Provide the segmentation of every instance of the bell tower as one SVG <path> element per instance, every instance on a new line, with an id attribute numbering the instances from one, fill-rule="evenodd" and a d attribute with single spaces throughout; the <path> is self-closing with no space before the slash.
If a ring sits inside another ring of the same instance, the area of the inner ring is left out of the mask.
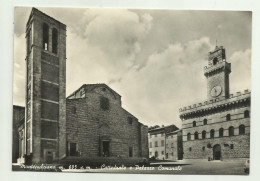
<path id="1" fill-rule="evenodd" d="M 221 97 L 229 98 L 229 75 L 231 72 L 231 64 L 227 62 L 226 63 L 226 58 L 225 49 L 221 46 L 216 46 L 214 51 L 208 53 L 208 66 L 204 66 L 204 75 L 206 76 L 207 80 L 207 98 L 208 100 L 212 100 Z"/>
<path id="2" fill-rule="evenodd" d="M 27 44 L 26 57 L 26 95 L 25 128 L 26 145 L 25 150 L 26 156 L 25 160 L 32 163 L 50 163 L 66 156 L 66 99 L 65 95 L 66 81 L 66 25 L 65 25 L 51 17 L 34 8 L 33 8 L 26 26 L 26 40 Z"/>

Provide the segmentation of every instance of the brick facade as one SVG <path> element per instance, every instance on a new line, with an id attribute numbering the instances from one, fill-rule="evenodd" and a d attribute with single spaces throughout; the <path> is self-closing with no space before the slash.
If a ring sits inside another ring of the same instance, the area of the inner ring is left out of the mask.
<path id="1" fill-rule="evenodd" d="M 143 157 L 148 158 L 148 150 L 147 127 L 140 123 L 138 119 L 121 107 L 121 96 L 118 94 L 105 84 L 94 84 L 90 85 L 84 85 L 67 98 L 67 154 L 71 156 L 90 157 L 104 157 L 139 158 Z M 71 149 L 72 144 L 76 144 L 76 155 Z M 110 153 L 105 153 L 104 147 L 107 142 L 109 148 L 106 150 Z M 104 107 L 102 100 L 106 100 L 107 102 Z M 70 152 L 73 152 L 72 156 Z"/>

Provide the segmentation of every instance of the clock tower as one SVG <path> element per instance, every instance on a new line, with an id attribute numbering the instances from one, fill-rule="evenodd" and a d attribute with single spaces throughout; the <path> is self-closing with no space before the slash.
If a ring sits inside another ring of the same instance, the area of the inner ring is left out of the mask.
<path id="1" fill-rule="evenodd" d="M 204 75 L 206 76 L 207 80 L 207 100 L 211 100 L 222 97 L 228 98 L 229 96 L 229 75 L 231 72 L 231 64 L 227 62 L 226 61 L 225 49 L 221 45 L 220 47 L 216 46 L 214 51 L 208 53 L 208 66 L 204 66 Z"/>

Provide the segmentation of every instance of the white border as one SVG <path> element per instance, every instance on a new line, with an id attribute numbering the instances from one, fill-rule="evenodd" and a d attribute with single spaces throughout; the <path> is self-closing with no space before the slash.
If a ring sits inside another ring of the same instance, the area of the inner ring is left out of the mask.
<path id="1" fill-rule="evenodd" d="M 260 142 L 258 138 L 260 135 L 258 130 L 260 127 L 260 111 L 258 111 L 260 99 L 260 85 L 257 79 L 260 75 L 260 53 L 259 49 L 260 45 L 260 0 L 183 0 L 179 1 L 167 0 L 101 0 L 76 1 L 60 0 L 59 1 L 49 0 L 2 0 L 0 6 L 0 50 L 1 54 L 0 61 L 0 118 L 1 122 L 0 129 L 0 141 L 1 145 L 0 152 L 0 180 L 35 180 L 39 181 L 44 180 L 74 180 L 78 179 L 99 180 L 103 179 L 112 180 L 132 180 L 137 179 L 156 180 L 160 179 L 193 180 L 221 180 L 225 179 L 236 180 L 256 180 L 260 178 L 260 171 L 257 170 L 260 162 Z M 253 11 L 253 17 L 252 50 L 252 88 L 251 99 L 252 105 L 251 109 L 252 113 L 251 120 L 251 165 L 250 176 L 203 176 L 181 175 L 146 175 L 138 174 L 134 175 L 124 174 L 77 174 L 53 173 L 31 172 L 11 172 L 12 124 L 12 107 L 13 53 L 13 28 L 14 6 L 40 6 L 59 7 L 63 6 L 70 7 L 97 7 L 153 9 L 184 9 L 188 10 L 192 9 L 197 10 L 236 10 Z"/>

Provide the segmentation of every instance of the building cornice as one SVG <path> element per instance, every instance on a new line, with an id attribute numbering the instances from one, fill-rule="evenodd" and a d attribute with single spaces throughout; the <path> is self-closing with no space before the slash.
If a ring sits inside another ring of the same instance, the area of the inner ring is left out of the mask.
<path id="1" fill-rule="evenodd" d="M 206 101 L 203 103 L 194 104 L 193 106 L 184 107 L 179 109 L 181 119 L 184 120 L 192 118 L 199 117 L 211 114 L 215 114 L 214 113 L 232 109 L 232 108 L 246 106 L 250 105 L 251 97 L 251 92 L 248 91 L 250 90 L 245 90 L 243 94 L 240 93 L 242 92 L 237 92 L 236 96 L 233 96 L 233 94 L 230 95 L 229 98 L 221 97 L 223 98 L 218 98 L 208 101 Z"/>

